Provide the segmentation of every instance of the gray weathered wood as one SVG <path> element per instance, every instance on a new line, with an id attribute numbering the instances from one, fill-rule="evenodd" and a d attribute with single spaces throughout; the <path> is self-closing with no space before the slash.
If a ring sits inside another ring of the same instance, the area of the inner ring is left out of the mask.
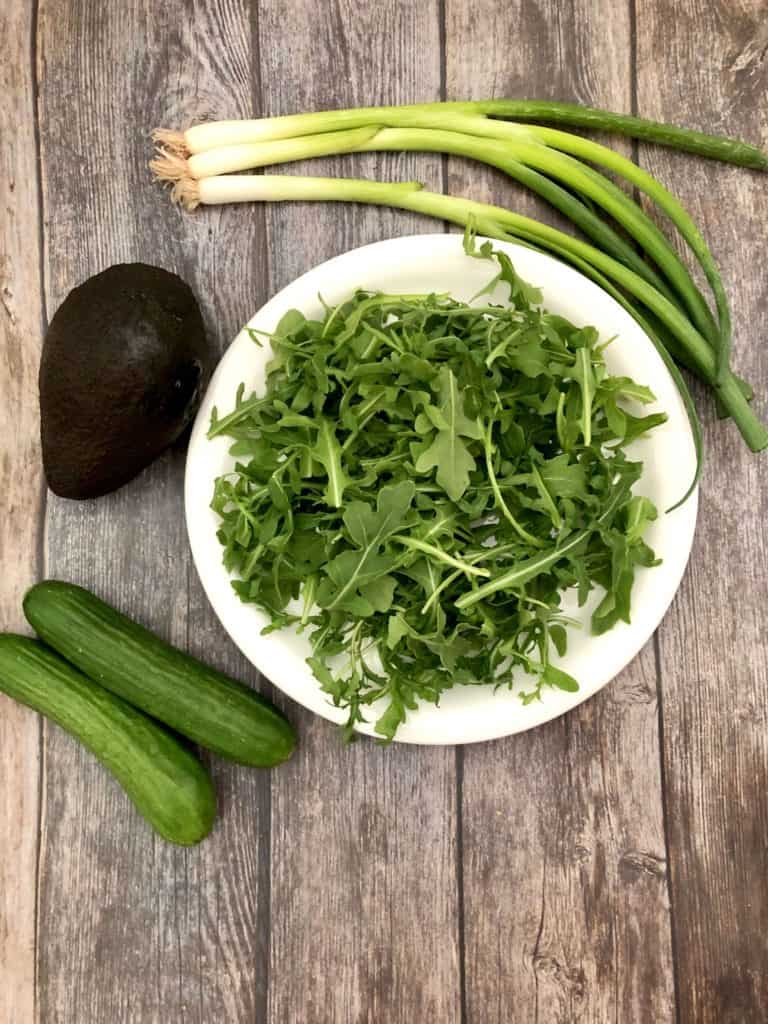
<path id="1" fill-rule="evenodd" d="M 464 750 L 461 786 L 467 1019 L 473 1023 L 517 1021 L 668 1021 L 674 1018 L 672 959 L 660 775 L 660 756 L 654 651 L 651 643 L 617 680 L 570 715 L 533 732 Z M 568 99 L 629 111 L 632 73 L 629 5 L 611 3 L 513 4 L 481 0 L 470 5 L 447 0 L 447 97 L 528 96 Z M 549 208 L 496 174 L 453 159 L 449 161 L 449 191 L 501 202 L 543 220 L 557 222 Z"/>
<path id="2" fill-rule="evenodd" d="M 308 1023 L 458 1021 L 460 1011 L 456 858 L 455 759 L 453 750 L 394 747 L 384 751 L 367 739 L 345 750 L 336 729 L 328 723 L 295 710 L 301 741 L 296 759 L 272 777 L 272 897 L 269 1020 L 275 1024 L 296 1020 Z M 362 18 L 357 3 L 292 2 L 289 13 L 281 2 L 262 0 L 258 11 L 264 113 L 273 114 L 336 106 L 438 99 L 440 86 L 438 3 L 407 5 L 389 2 L 369 6 Z M 440 230 L 439 225 L 394 211 L 324 205 L 271 207 L 267 212 L 272 292 L 319 262 L 356 245 L 419 230 Z M 428 180 L 440 187 L 440 157 L 370 155 L 314 162 L 304 173 Z"/>
<path id="3" fill-rule="evenodd" d="M 38 573 L 41 524 L 42 481 L 37 414 L 37 370 L 42 318 L 40 272 L 37 240 L 40 231 L 34 124 L 33 66 L 31 57 L 32 15 L 26 3 L 0 7 L 0 137 L 4 140 L 0 148 L 0 404 L 0 492 L 3 508 L 0 517 L 0 562 L 3 571 L 0 592 L 0 630 L 25 630 L 21 608 L 22 594 Z M 0 696 L 0 1019 L 7 1024 L 26 1024 L 34 1018 L 36 878 L 40 772 L 38 719 L 33 713 Z"/>
<path id="4" fill-rule="evenodd" d="M 748 456 L 733 429 L 708 416 L 709 463 L 691 569 L 657 639 L 615 682 L 579 710 L 530 734 L 464 750 L 340 745 L 334 727 L 288 704 L 301 736 L 296 760 L 270 775 L 213 762 L 221 813 L 214 835 L 197 850 L 180 851 L 155 838 L 100 767 L 54 726 L 42 731 L 45 769 L 40 772 L 39 719 L 0 697 L 0 1020 L 3 1024 L 136 1022 L 391 1022 L 668 1021 L 740 1024 L 768 1017 L 768 897 L 765 884 L 768 651 L 763 623 L 768 561 L 761 511 L 768 507 L 765 461 Z M 256 684 L 210 609 L 191 565 L 183 522 L 181 445 L 117 495 L 80 505 L 51 498 L 45 525 L 37 435 L 36 372 L 43 319 L 83 277 L 119 260 L 139 259 L 175 269 L 194 286 L 219 351 L 267 296 L 316 263 L 355 245 L 439 225 L 398 212 L 321 204 L 174 212 L 146 173 L 149 129 L 207 118 L 438 98 L 444 78 L 449 97 L 547 95 L 631 110 L 636 49 L 638 112 L 766 142 L 765 4 L 760 0 L 639 4 L 463 1 L 370 5 L 234 0 L 214 4 L 125 2 L 116 13 L 96 0 L 41 0 L 38 16 L 27 2 L 0 4 L 0 470 L 1 629 L 23 629 L 20 600 L 27 583 L 44 572 L 85 583 L 184 647 Z M 763 270 L 768 199 L 765 178 L 642 146 L 639 159 L 685 201 L 713 244 L 733 302 L 738 366 L 752 379 L 767 418 L 768 366 L 761 343 L 768 306 Z M 542 204 L 479 165 L 424 155 L 371 154 L 312 163 L 306 172 L 420 180 L 477 198 L 496 199 L 555 222 Z M 35 113 L 39 113 L 45 249 L 40 254 Z M 37 58 L 40 103 L 32 90 Z"/>
<path id="5" fill-rule="evenodd" d="M 765 618 L 768 571 L 765 520 L 768 498 L 767 462 L 748 453 L 732 425 L 717 424 L 710 409 L 707 418 L 708 465 L 703 480 L 699 524 L 688 576 L 660 635 L 666 795 L 672 865 L 672 895 L 680 1021 L 727 1024 L 765 1020 L 768 1016 L 768 896 L 765 849 L 768 832 L 768 643 Z M 759 0 L 715 4 L 664 2 L 638 6 L 638 104 L 643 113 L 713 131 L 726 131 L 765 146 L 768 140 L 765 110 L 768 82 L 766 5 Z M 768 367 L 765 344 L 768 314 L 765 267 L 768 190 L 764 177 L 642 146 L 640 162 L 678 192 L 705 233 L 722 268 L 734 314 L 735 364 L 756 386 L 758 411 L 767 419 Z"/>
<path id="6" fill-rule="evenodd" d="M 52 727 L 46 737 L 45 829 L 41 867 L 39 973 L 41 1019 L 67 1022 L 252 1020 L 262 1018 L 266 995 L 266 897 L 262 864 L 268 813 L 267 776 L 215 763 L 214 774 L 223 811 L 212 837 L 196 850 L 177 850 L 153 836 L 109 778 L 73 741 Z M 95 3 L 41 5 L 39 51 L 44 73 L 40 125 L 43 156 L 48 303 L 53 310 L 74 284 L 111 263 L 139 259 L 180 271 L 203 301 L 212 338 L 222 346 L 264 295 L 261 220 L 232 210 L 184 219 L 148 179 L 149 131 L 156 124 L 179 123 L 201 114 L 242 115 L 251 108 L 250 16 L 242 4 L 230 3 L 192 10 L 182 3 L 147 7 L 139 3 L 122 4 L 119 18 Z M 48 520 L 48 573 L 88 585 L 164 635 L 230 670 L 242 668 L 231 644 L 224 641 L 194 579 L 184 527 L 182 497 L 183 451 L 170 452 L 120 493 L 85 504 L 52 500 Z"/>

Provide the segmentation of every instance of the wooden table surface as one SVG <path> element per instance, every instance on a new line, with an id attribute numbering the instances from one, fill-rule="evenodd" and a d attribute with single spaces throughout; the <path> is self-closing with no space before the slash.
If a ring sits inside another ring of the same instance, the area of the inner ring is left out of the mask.
<path id="1" fill-rule="evenodd" d="M 0 1023 L 206 1022 L 510 1024 L 536 1022 L 762 1022 L 768 1019 L 768 632 L 766 628 L 768 461 L 749 456 L 732 426 L 719 424 L 705 403 L 708 455 L 696 541 L 684 585 L 654 638 L 618 679 L 574 712 L 528 734 L 467 748 L 343 747 L 333 726 L 291 705 L 301 745 L 293 762 L 271 774 L 213 763 L 222 814 L 212 838 L 194 850 L 175 849 L 154 836 L 96 762 L 64 733 L 0 698 Z M 48 575 L 88 585 L 174 642 L 258 684 L 211 612 L 191 563 L 182 514 L 183 451 L 169 452 L 139 478 L 112 497 L 76 504 L 47 495 L 40 470 L 36 381 L 42 332 L 65 294 L 85 277 L 117 261 L 143 260 L 175 270 L 192 283 L 221 352 L 249 314 L 297 274 L 350 247 L 400 234 L 436 230 L 434 222 L 390 210 L 320 205 L 227 208 L 181 216 L 148 178 L 149 129 L 201 120 L 354 105 L 500 96 L 572 99 L 768 143 L 768 8 L 763 0 L 421 0 L 417 3 L 292 0 L 162 0 L 6 0 L 0 7 L 0 333 L 0 628 L 24 629 L 19 601 L 30 582 Z M 733 300 L 737 367 L 754 382 L 764 419 L 768 392 L 768 178 L 650 147 L 618 143 L 683 199 L 711 242 Z M 549 218 L 551 213 L 496 174 L 458 159 L 409 154 L 318 160 L 311 172 L 409 179 Z"/>

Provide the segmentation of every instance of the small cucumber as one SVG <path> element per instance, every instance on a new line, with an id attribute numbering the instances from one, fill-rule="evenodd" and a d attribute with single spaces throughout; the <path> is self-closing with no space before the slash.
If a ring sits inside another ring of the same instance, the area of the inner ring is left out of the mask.
<path id="1" fill-rule="evenodd" d="M 211 832 L 216 810 L 216 801 L 210 777 L 196 757 L 162 726 L 114 695 L 106 691 L 40 643 L 27 637 L 7 634 L 0 636 L 0 691 L 51 719 L 81 742 L 116 778 L 142 815 L 164 839 L 186 846 L 198 843 Z"/>
<path id="2" fill-rule="evenodd" d="M 272 767 L 290 758 L 296 742 L 293 728 L 276 708 L 251 689 L 173 647 L 81 587 L 52 579 L 34 585 L 24 598 L 25 616 L 42 639 L 96 682 L 211 751 L 239 763 L 260 767 Z"/>

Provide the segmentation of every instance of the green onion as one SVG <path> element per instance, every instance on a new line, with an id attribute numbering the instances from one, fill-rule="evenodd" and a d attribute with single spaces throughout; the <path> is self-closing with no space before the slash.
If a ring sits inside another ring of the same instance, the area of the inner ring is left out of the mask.
<path id="1" fill-rule="evenodd" d="M 601 248 L 623 262 L 673 301 L 674 297 L 663 280 L 631 246 L 575 196 L 525 163 L 518 160 L 504 143 L 455 132 L 412 129 L 381 129 L 371 126 L 307 137 L 222 147 L 191 156 L 188 161 L 188 176 L 196 180 L 312 157 L 354 152 L 404 149 L 448 152 L 477 159 L 497 167 L 541 196 L 572 221 Z M 697 325 L 708 333 L 715 328 L 703 299 L 677 256 L 658 230 L 636 205 L 616 189 L 621 199 L 609 195 L 605 202 L 620 211 L 627 227 L 634 227 L 651 255 L 659 262 L 665 260 L 675 284 L 691 310 L 697 311 Z M 161 159 L 152 164 L 159 180 L 178 180 L 177 191 L 180 195 L 190 187 L 186 176 L 176 175 L 175 164 L 165 168 Z M 587 169 L 576 163 L 581 183 L 603 196 L 608 192 L 588 176 Z M 547 152 L 546 147 L 539 146 L 540 156 Z M 553 162 L 559 155 L 552 152 Z"/>
<path id="2" fill-rule="evenodd" d="M 686 211 L 654 178 L 614 151 L 573 134 L 539 126 L 503 122 L 496 118 L 515 118 L 521 121 L 545 121 L 614 132 L 762 170 L 768 169 L 768 156 L 755 147 L 734 140 L 574 104 L 523 100 L 493 100 L 350 109 L 251 120 L 216 122 L 195 126 L 184 133 L 158 131 L 156 138 L 176 153 L 195 154 L 219 150 L 215 157 L 189 161 L 192 175 L 200 177 L 316 155 L 327 155 L 330 141 L 309 140 L 297 145 L 297 138 L 353 128 L 376 132 L 376 125 L 447 130 L 499 140 L 540 143 L 612 169 L 647 193 L 674 222 L 698 258 L 715 297 L 719 319 L 718 366 L 720 380 L 725 373 L 731 341 L 730 314 L 722 282 L 706 243 Z M 689 277 L 682 291 L 695 322 L 707 337 L 714 337 L 711 316 Z M 608 245 L 594 224 L 589 227 L 582 215 L 579 226 L 602 247 L 650 280 L 626 252 L 621 253 L 614 236 Z M 645 217 L 618 189 L 611 198 L 623 208 L 624 217 Z M 654 247 L 664 247 L 667 243 L 646 217 L 642 229 L 652 234 Z M 664 255 L 678 276 L 686 273 L 668 247 Z M 357 148 L 361 137 L 338 138 L 339 145 Z M 264 149 L 263 142 L 288 139 L 290 145 Z M 239 148 L 245 144 L 256 144 L 261 153 Z M 552 203 L 569 216 L 576 210 L 563 210 L 562 203 Z M 572 184 L 573 164 L 564 179 Z M 531 180 L 524 182 L 542 193 Z M 610 184 L 601 178 L 602 189 Z"/>
<path id="3" fill-rule="evenodd" d="M 157 132 L 157 139 L 161 144 L 191 153 L 196 153 L 221 146 L 288 138 L 374 124 L 399 126 L 422 124 L 425 113 L 434 127 L 450 128 L 456 115 L 486 115 L 490 117 L 551 123 L 618 134 L 693 153 L 697 155 L 763 171 L 768 170 L 768 156 L 758 148 L 739 141 L 631 116 L 575 104 L 547 101 L 498 99 L 479 101 L 434 103 L 335 110 L 248 120 L 222 121 L 198 125 L 183 132 Z"/>
<path id="4" fill-rule="evenodd" d="M 697 327 L 719 351 L 718 370 L 722 376 L 730 348 L 730 312 L 717 268 L 706 243 L 684 208 L 652 176 L 610 149 L 566 133 L 529 125 L 520 125 L 430 108 L 382 108 L 381 122 L 401 128 L 379 130 L 377 124 L 361 124 L 365 112 L 351 112 L 358 127 L 341 131 L 328 130 L 351 119 L 335 115 L 303 115 L 302 132 L 313 123 L 321 133 L 268 141 L 269 122 L 230 122 L 199 126 L 186 133 L 203 150 L 187 160 L 189 174 L 196 179 L 316 156 L 369 150 L 420 149 L 468 156 L 494 165 L 536 192 L 571 219 L 600 246 L 664 291 L 662 282 L 623 240 L 573 196 L 537 172 L 543 172 L 563 182 L 571 189 L 594 200 L 621 223 L 665 272 L 683 299 Z M 603 176 L 565 154 L 575 154 L 612 169 L 646 192 L 669 215 L 697 256 L 715 296 L 720 323 L 718 331 L 706 303 L 669 242 L 640 207 Z M 207 137 L 208 128 L 215 137 L 223 125 L 239 143 L 212 147 L 194 140 Z M 281 133 L 285 126 L 282 120 L 277 130 Z"/>
<path id="5" fill-rule="evenodd" d="M 756 148 L 734 140 L 577 105 L 527 100 L 490 100 L 329 111 L 245 121 L 214 122 L 193 127 L 184 132 L 155 132 L 161 155 L 151 164 L 157 178 L 173 185 L 173 198 L 192 210 L 197 204 L 258 200 L 315 199 L 361 202 L 400 207 L 468 226 L 492 238 L 514 240 L 554 254 L 575 266 L 615 297 L 644 328 L 672 372 L 689 416 L 697 453 L 697 478 L 702 458 L 701 428 L 688 390 L 672 359 L 689 368 L 713 389 L 719 406 L 732 416 L 752 451 L 768 447 L 768 433 L 750 408 L 751 389 L 730 370 L 731 318 L 724 287 L 715 260 L 696 225 L 681 203 L 648 173 L 609 148 L 559 129 L 524 122 L 535 121 L 610 131 L 761 170 L 768 170 L 768 156 Z M 465 156 L 495 166 L 548 201 L 594 242 L 595 246 L 499 207 L 422 191 L 418 183 L 388 184 L 356 180 L 240 175 L 231 173 L 316 156 L 377 150 L 424 150 Z M 696 257 L 715 298 L 716 318 L 672 245 L 643 208 L 594 167 L 609 169 L 646 194 L 673 223 Z M 629 242 L 600 216 L 605 213 L 631 236 Z"/>

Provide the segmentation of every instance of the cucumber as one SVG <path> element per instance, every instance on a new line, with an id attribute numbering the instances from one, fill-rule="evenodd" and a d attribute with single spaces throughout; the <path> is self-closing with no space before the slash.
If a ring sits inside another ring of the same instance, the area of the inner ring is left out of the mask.
<path id="1" fill-rule="evenodd" d="M 273 767 L 290 757 L 296 744 L 293 728 L 276 708 L 251 689 L 173 647 L 81 587 L 51 579 L 32 586 L 24 598 L 24 614 L 39 636 L 94 681 L 206 748 L 230 760 L 250 766 Z"/>
<path id="2" fill-rule="evenodd" d="M 211 831 L 216 811 L 216 800 L 209 775 L 198 759 L 161 725 L 95 683 L 36 640 L 12 634 L 0 635 L 0 691 L 51 719 L 81 742 L 116 778 L 141 814 L 164 839 L 186 847 L 200 842 Z"/>

